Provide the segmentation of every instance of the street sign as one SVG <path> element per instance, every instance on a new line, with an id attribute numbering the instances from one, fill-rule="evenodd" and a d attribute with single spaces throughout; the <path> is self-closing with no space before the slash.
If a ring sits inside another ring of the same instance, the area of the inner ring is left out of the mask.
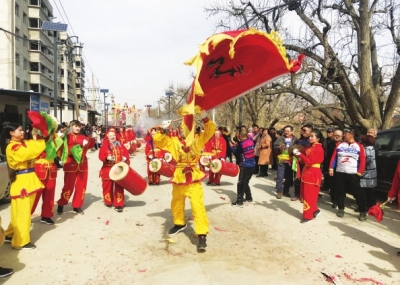
<path id="1" fill-rule="evenodd" d="M 174 95 L 175 94 L 171 91 L 167 91 L 165 94 L 166 96 L 170 96 L 169 97 Z"/>
<path id="2" fill-rule="evenodd" d="M 109 89 L 100 89 L 99 92 L 102 93 L 108 93 L 109 91 Z"/>

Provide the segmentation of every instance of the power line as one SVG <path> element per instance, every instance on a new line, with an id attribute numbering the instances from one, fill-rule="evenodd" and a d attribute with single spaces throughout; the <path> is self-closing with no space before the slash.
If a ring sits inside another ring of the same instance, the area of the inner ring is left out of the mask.
<path id="1" fill-rule="evenodd" d="M 62 3 L 61 0 L 59 0 L 59 2 L 64 13 L 67 19 L 67 23 L 68 22 L 71 29 L 73 33 L 74 36 L 75 34 L 75 33 L 73 29 L 72 25 L 68 18 L 67 13 L 66 13 Z"/>
<path id="2" fill-rule="evenodd" d="M 65 21 L 65 20 L 62 15 L 61 12 L 58 7 L 57 2 L 56 4 L 55 0 L 53 0 L 54 3 L 59 13 L 59 15 L 62 19 L 64 23 Z"/>

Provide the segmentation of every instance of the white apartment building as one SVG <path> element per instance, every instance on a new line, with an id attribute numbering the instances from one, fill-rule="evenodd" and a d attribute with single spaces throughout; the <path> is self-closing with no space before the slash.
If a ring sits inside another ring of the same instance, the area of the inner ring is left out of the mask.
<path id="1" fill-rule="evenodd" d="M 75 104 L 79 105 L 80 117 L 87 123 L 87 113 L 84 101 L 84 66 L 81 54 L 82 44 L 74 44 L 69 38 L 67 33 L 57 33 L 58 51 L 58 70 L 55 77 L 54 68 L 54 32 L 41 29 L 43 21 L 53 21 L 53 10 L 49 0 L 1 0 L 0 5 L 0 124 L 5 121 L 19 122 L 24 125 L 28 124 L 26 110 L 40 110 L 53 114 L 54 90 L 54 80 L 57 80 L 58 107 L 57 118 L 61 121 L 69 121 L 78 117 L 73 109 Z M 74 90 L 78 98 L 74 100 Z"/>

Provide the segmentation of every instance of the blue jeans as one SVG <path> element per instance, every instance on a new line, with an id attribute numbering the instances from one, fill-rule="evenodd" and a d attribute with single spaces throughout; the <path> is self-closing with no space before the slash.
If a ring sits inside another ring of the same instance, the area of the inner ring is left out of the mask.
<path id="1" fill-rule="evenodd" d="M 278 164 L 277 171 L 277 178 L 276 183 L 277 193 L 288 193 L 291 186 L 293 186 L 293 179 L 294 173 L 292 169 L 292 166 L 288 163 L 281 163 L 283 164 Z"/>

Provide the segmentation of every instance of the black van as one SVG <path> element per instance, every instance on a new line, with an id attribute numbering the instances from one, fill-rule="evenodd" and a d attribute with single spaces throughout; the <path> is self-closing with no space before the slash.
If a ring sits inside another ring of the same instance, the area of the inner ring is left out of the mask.
<path id="1" fill-rule="evenodd" d="M 378 185 L 377 190 L 388 192 L 390 189 L 395 170 L 396 170 L 397 164 L 400 157 L 400 127 L 395 127 L 390 129 L 382 131 L 378 133 L 376 141 L 379 146 L 376 159 L 377 163 Z"/>

